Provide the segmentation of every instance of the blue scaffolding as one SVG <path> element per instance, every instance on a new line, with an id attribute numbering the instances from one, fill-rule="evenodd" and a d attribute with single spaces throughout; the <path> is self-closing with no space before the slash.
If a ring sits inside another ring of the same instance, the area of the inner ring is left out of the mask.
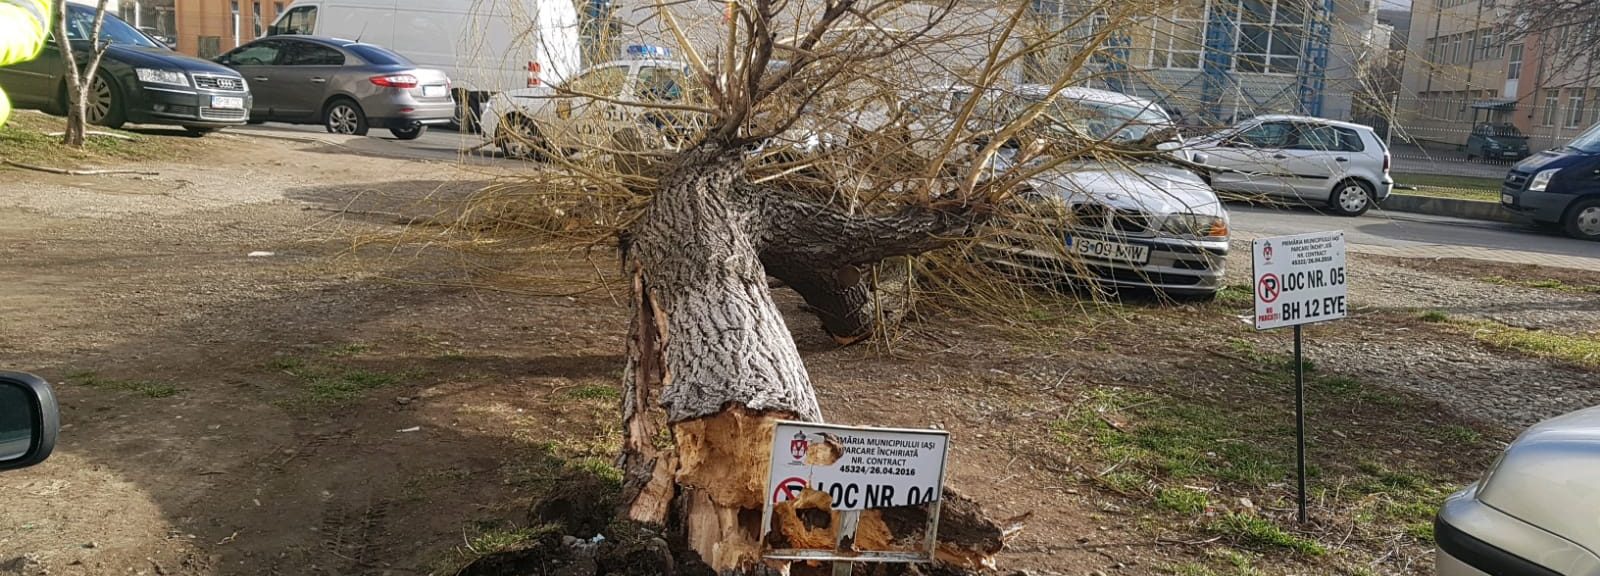
<path id="1" fill-rule="evenodd" d="M 1332 21 L 1335 8 L 1334 0 L 1311 0 L 1310 9 L 1306 15 L 1306 38 L 1298 72 L 1298 113 L 1311 116 L 1321 116 L 1323 112 L 1323 102 L 1329 51 L 1332 33 Z"/>
<path id="2" fill-rule="evenodd" d="M 1235 19 L 1239 11 L 1238 0 L 1212 0 L 1207 18 L 1203 50 L 1201 103 L 1208 118 L 1216 122 L 1224 122 L 1222 101 L 1226 94 L 1233 89 L 1236 81 L 1233 75 L 1233 56 L 1236 46 L 1236 32 Z"/>

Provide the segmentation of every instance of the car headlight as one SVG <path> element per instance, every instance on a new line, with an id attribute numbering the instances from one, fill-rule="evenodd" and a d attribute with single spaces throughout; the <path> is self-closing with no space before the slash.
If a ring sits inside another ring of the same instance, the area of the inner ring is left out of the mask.
<path id="1" fill-rule="evenodd" d="M 145 83 L 162 84 L 182 86 L 189 86 L 188 77 L 183 72 L 174 70 L 155 69 L 145 68 L 137 68 L 136 73 L 140 82 Z"/>
<path id="2" fill-rule="evenodd" d="M 1527 189 L 1529 191 L 1545 191 L 1553 177 L 1561 169 L 1557 168 L 1540 171 L 1533 177 Z"/>
<path id="3" fill-rule="evenodd" d="M 1162 224 L 1162 232 L 1174 236 L 1202 238 L 1226 238 L 1229 232 L 1227 220 L 1216 216 L 1186 213 L 1170 214 Z"/>

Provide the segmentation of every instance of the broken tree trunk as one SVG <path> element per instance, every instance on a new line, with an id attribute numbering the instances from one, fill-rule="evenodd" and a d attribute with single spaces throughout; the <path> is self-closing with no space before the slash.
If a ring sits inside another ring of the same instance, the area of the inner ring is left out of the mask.
<path id="1" fill-rule="evenodd" d="M 813 285 L 832 290 L 859 286 L 860 278 L 841 277 L 840 270 L 867 268 L 888 257 L 919 253 L 942 245 L 949 234 L 964 232 L 973 224 L 972 211 L 949 211 L 921 208 L 883 216 L 848 215 L 826 206 L 746 183 L 739 147 L 703 146 L 680 154 L 632 230 L 623 256 L 633 284 L 624 389 L 624 445 L 620 463 L 625 475 L 622 513 L 629 520 L 663 526 L 718 573 L 750 573 L 761 570 L 760 523 L 773 427 L 778 420 L 821 421 L 821 412 L 807 373 L 784 320 L 768 291 L 768 273 L 799 286 L 809 302 L 831 305 Z M 858 299 L 836 308 L 860 310 Z M 820 276 L 832 277 L 832 283 L 807 284 Z"/>

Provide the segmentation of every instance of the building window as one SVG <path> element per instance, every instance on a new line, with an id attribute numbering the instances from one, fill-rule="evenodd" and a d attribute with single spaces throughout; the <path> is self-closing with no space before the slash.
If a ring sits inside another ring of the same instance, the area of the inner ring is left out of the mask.
<path id="1" fill-rule="evenodd" d="M 239 2 L 235 0 L 230 3 L 231 8 L 232 28 L 232 38 L 234 47 L 238 47 L 241 43 L 241 23 Z"/>
<path id="2" fill-rule="evenodd" d="M 1554 126 L 1558 116 L 1559 96 L 1559 90 L 1551 89 L 1545 91 L 1544 104 L 1544 111 L 1542 121 L 1542 125 L 1547 126 Z"/>
<path id="3" fill-rule="evenodd" d="M 1437 63 L 1437 39 L 1433 38 L 1425 40 L 1425 62 L 1432 64 Z"/>
<path id="4" fill-rule="evenodd" d="M 259 38 L 264 36 L 263 23 L 263 16 L 261 8 L 261 1 L 253 2 L 252 8 L 253 10 L 253 38 Z"/>
<path id="5" fill-rule="evenodd" d="M 1508 49 L 1509 54 L 1508 58 L 1507 75 L 1507 80 L 1519 80 L 1522 69 L 1523 49 L 1523 44 L 1511 44 Z"/>
<path id="6" fill-rule="evenodd" d="M 1199 69 L 1204 41 L 1204 35 L 1207 4 L 1206 0 L 1183 0 L 1170 18 L 1154 22 L 1149 66 L 1157 68 Z"/>
<path id="7" fill-rule="evenodd" d="M 1583 121 L 1586 89 L 1578 88 L 1580 89 L 1569 89 L 1568 94 L 1566 122 L 1566 127 L 1573 128 L 1581 126 Z"/>
<path id="8" fill-rule="evenodd" d="M 1305 38 L 1305 14 L 1306 4 L 1297 0 L 1241 0 L 1238 18 L 1238 42 L 1236 53 L 1235 67 L 1237 71 L 1279 74 L 1296 74 L 1299 67 L 1299 56 L 1302 52 Z"/>
<path id="9" fill-rule="evenodd" d="M 284 11 L 284 4 L 281 2 L 274 2 L 274 17 L 281 15 Z"/>

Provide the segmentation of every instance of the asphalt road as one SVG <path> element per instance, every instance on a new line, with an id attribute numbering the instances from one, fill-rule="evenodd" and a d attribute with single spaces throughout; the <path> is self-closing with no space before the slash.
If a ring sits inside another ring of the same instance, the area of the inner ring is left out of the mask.
<path id="1" fill-rule="evenodd" d="M 1490 222 L 1439 217 L 1375 210 L 1360 218 L 1347 218 L 1321 213 L 1313 207 L 1259 207 L 1232 203 L 1229 207 L 1234 230 L 1255 235 L 1274 235 L 1344 229 L 1348 243 L 1395 248 L 1425 248 L 1429 246 L 1455 246 L 1520 251 L 1533 255 L 1546 254 L 1600 259 L 1600 243 L 1585 242 L 1526 227 Z M 434 128 L 414 141 L 400 141 L 390 136 L 387 130 L 374 130 L 365 138 L 328 135 L 321 126 L 301 126 L 272 123 L 232 129 L 280 136 L 325 138 L 338 141 L 342 147 L 355 153 L 451 162 L 463 161 L 475 164 L 511 164 L 525 161 L 501 158 L 497 149 L 487 147 L 471 150 L 484 142 L 479 136 Z"/>
<path id="2" fill-rule="evenodd" d="M 1600 243 L 1582 241 L 1528 227 L 1509 224 L 1374 210 L 1361 217 L 1351 218 L 1323 214 L 1313 207 L 1263 207 L 1229 204 L 1233 230 L 1259 235 L 1280 235 L 1326 230 L 1345 230 L 1347 243 L 1396 248 L 1426 248 L 1432 246 L 1459 246 L 1600 259 Z"/>

